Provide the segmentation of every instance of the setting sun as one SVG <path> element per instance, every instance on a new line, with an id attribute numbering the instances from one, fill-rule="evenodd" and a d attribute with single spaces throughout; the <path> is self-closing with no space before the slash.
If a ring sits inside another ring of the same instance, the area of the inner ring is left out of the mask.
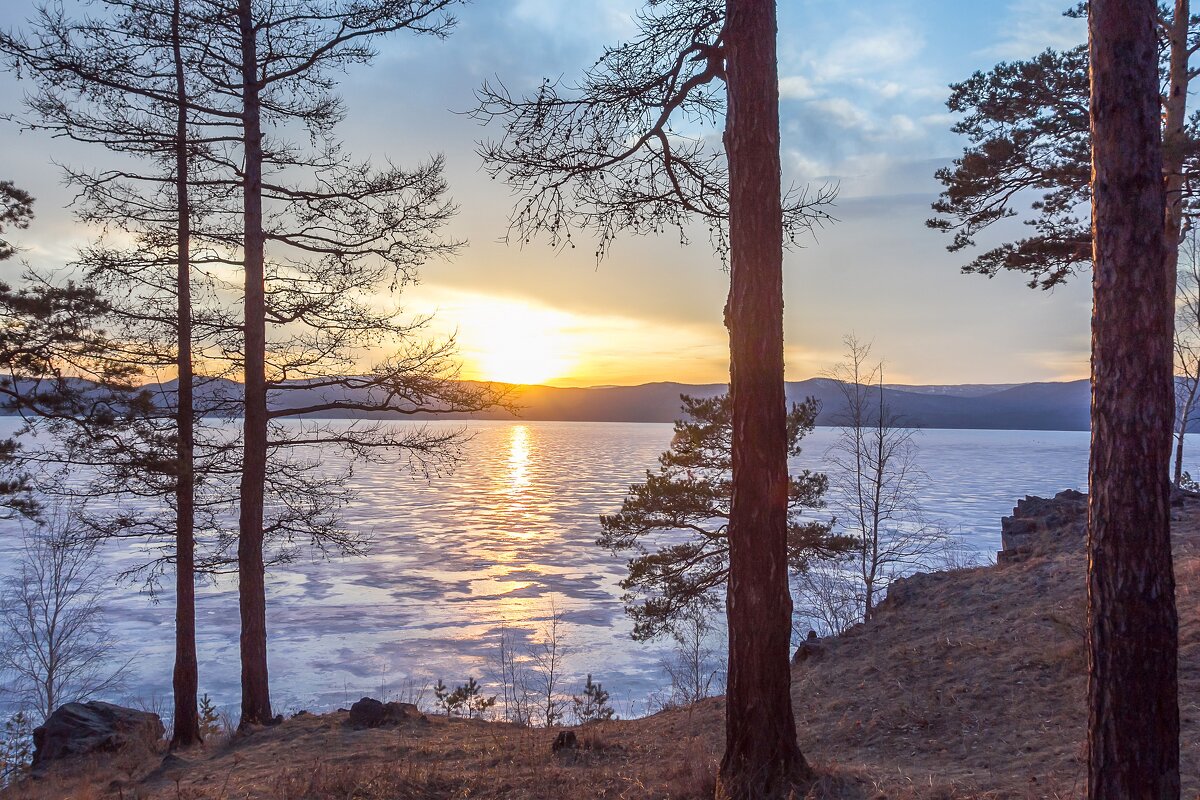
<path id="1" fill-rule="evenodd" d="M 466 365 L 479 379 L 516 384 L 536 384 L 564 376 L 575 364 L 576 359 L 567 347 L 568 338 L 563 335 L 572 320 L 568 314 L 510 300 L 492 299 L 484 303 L 472 303 L 459 318 L 458 342 Z"/>

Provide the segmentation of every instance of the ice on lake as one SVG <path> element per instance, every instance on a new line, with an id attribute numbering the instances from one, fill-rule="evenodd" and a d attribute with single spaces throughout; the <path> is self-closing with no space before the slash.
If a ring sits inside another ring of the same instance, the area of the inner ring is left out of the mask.
<path id="1" fill-rule="evenodd" d="M 274 703 L 279 711 L 336 709 L 364 695 L 397 695 L 407 683 L 462 682 L 469 676 L 484 677 L 504 630 L 535 638 L 554 605 L 567 621 L 569 691 L 577 691 L 589 671 L 609 689 L 623 714 L 643 713 L 647 696 L 666 682 L 660 665 L 669 643 L 634 643 L 620 597 L 624 562 L 596 546 L 598 515 L 618 510 L 627 487 L 657 465 L 657 455 L 669 445 L 673 427 L 663 424 L 540 422 L 466 422 L 472 437 L 456 472 L 426 482 L 391 464 L 357 464 L 353 470 L 357 498 L 345 513 L 348 525 L 373 537 L 369 556 L 324 560 L 306 557 L 272 570 L 268 577 L 269 664 Z M 971 547 L 989 558 L 999 546 L 1000 520 L 1024 494 L 1050 495 L 1065 488 L 1086 488 L 1087 432 L 928 430 L 916 434 L 920 465 L 929 479 L 919 492 L 926 512 L 947 524 Z M 169 699 L 173 640 L 173 608 L 169 591 L 153 603 L 132 584 L 116 587 L 107 605 L 124 654 L 135 657 L 130 690 L 145 702 Z M 200 689 L 232 709 L 240 698 L 236 584 L 228 577 L 198 590 Z M 817 468 L 837 432 L 818 428 L 793 466 Z M 16 523 L 4 523 L 0 535 L 0 571 L 8 570 L 21 541 Z M 130 544 L 110 544 L 104 553 L 114 570 L 138 557 Z"/>

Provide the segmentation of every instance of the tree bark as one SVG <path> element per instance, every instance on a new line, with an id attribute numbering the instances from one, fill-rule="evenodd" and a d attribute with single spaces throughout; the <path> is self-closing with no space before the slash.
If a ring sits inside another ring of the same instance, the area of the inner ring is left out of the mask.
<path id="1" fill-rule="evenodd" d="M 239 600 L 241 620 L 242 714 L 240 725 L 265 724 L 272 720 L 268 680 L 265 582 L 263 554 L 263 521 L 267 450 L 267 393 L 265 369 L 266 338 L 262 172 L 263 159 L 257 45 L 252 0 L 240 0 L 238 13 L 241 44 L 243 95 L 242 121 L 244 144 L 243 212 L 244 236 L 244 393 L 243 464 L 241 473 L 238 560 Z"/>
<path id="2" fill-rule="evenodd" d="M 795 785 L 810 778 L 811 771 L 798 746 L 791 701 L 789 653 L 792 606 L 788 582 L 786 543 L 788 478 L 783 346 L 782 227 L 775 3 L 761 0 L 728 0 L 726 38 L 728 105 L 725 140 L 729 165 L 731 285 L 725 320 L 730 334 L 733 490 L 729 522 L 730 560 L 727 603 L 729 646 L 725 749 L 718 780 L 718 797 L 734 800 L 786 797 Z"/>
<path id="3" fill-rule="evenodd" d="M 1165 189 L 1162 171 L 1155 0 L 1090 0 L 1090 19 L 1093 233 L 1094 249 L 1092 355 L 1092 442 L 1089 468 L 1088 579 L 1089 635 L 1089 708 L 1088 753 L 1089 798 L 1179 798 L 1179 721 L 1177 691 L 1177 629 L 1169 529 L 1169 467 L 1171 423 L 1173 419 L 1173 270 L 1168 272 Z"/>
<path id="4" fill-rule="evenodd" d="M 177 96 L 177 121 L 174 145 L 176 166 L 177 220 L 176 292 L 177 296 L 177 395 L 176 424 L 177 428 L 176 527 L 176 645 L 173 685 L 174 704 L 171 749 L 197 745 L 201 740 L 198 711 L 198 675 L 196 635 L 194 552 L 194 419 L 190 269 L 190 217 L 188 137 L 188 98 L 180 36 L 181 0 L 174 0 L 172 16 L 172 40 Z"/>

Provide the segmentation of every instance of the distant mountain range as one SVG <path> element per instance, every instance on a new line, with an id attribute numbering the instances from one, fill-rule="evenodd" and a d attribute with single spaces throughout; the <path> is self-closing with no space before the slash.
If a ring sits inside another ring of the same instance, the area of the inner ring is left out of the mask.
<path id="1" fill-rule="evenodd" d="M 882 399 L 906 426 L 925 428 L 1015 429 L 1028 430 L 1087 430 L 1089 426 L 1090 386 L 1087 380 L 1069 382 L 1010 385 L 920 386 L 884 386 Z M 726 392 L 724 384 L 691 385 L 676 383 L 654 383 L 637 386 L 570 389 L 547 387 L 520 387 L 515 392 L 522 419 L 539 420 L 670 422 L 680 415 L 679 394 L 707 397 Z M 818 378 L 785 384 L 788 401 L 797 402 L 813 396 L 820 402 L 819 425 L 838 425 L 847 407 L 836 380 Z M 874 390 L 871 406 L 877 406 L 878 390 Z"/>
<path id="2" fill-rule="evenodd" d="M 991 385 L 931 386 L 885 386 L 883 400 L 906 426 L 926 428 L 1020 429 L 1027 430 L 1088 430 L 1090 395 L 1088 380 L 1070 382 Z M 725 384 L 688 384 L 666 382 L 629 386 L 566 388 L 542 386 L 513 386 L 512 398 L 519 407 L 519 418 L 529 420 L 620 422 L 671 422 L 680 416 L 680 394 L 709 398 L 727 391 Z M 819 425 L 838 425 L 846 407 L 837 382 L 823 377 L 785 384 L 789 402 L 799 402 L 812 395 L 820 402 Z M 327 390 L 296 388 L 288 390 L 287 407 L 312 406 L 331 399 Z M 513 419 L 510 412 L 501 410 L 483 413 L 443 415 L 413 415 L 417 418 Z M 240 385 L 224 381 L 212 381 L 198 395 L 240 395 Z M 340 411 L 321 415 L 328 417 L 386 417 L 390 415 Z M 166 384 L 163 391 L 170 392 L 174 386 Z M 876 393 L 870 405 L 877 406 Z"/>
<path id="3" fill-rule="evenodd" d="M 905 426 L 925 428 L 1041 430 L 1088 430 L 1090 395 L 1088 380 L 1079 381 L 989 385 L 983 384 L 925 386 L 888 385 L 883 388 L 884 402 Z M 680 394 L 709 397 L 726 392 L 725 384 L 688 384 L 666 382 L 629 386 L 566 388 L 542 386 L 513 386 L 511 398 L 519 407 L 518 418 L 532 421 L 671 422 L 680 416 Z M 839 385 L 831 379 L 817 378 L 785 384 L 788 400 L 797 403 L 812 395 L 820 402 L 819 425 L 839 425 L 846 409 Z M 287 399 L 271 402 L 274 407 L 308 407 L 332 400 L 364 399 L 349 395 L 332 396 L 329 389 L 311 389 L 295 386 L 286 391 Z M 241 396 L 241 385 L 217 378 L 206 382 L 197 389 L 197 404 Z M 499 410 L 484 413 L 439 415 L 415 414 L 404 418 L 481 419 L 514 419 L 510 412 Z M 396 415 L 338 411 L 318 415 L 325 418 L 388 418 Z M 163 396 L 173 395 L 173 382 L 160 385 Z M 878 394 L 872 394 L 871 406 L 878 407 Z M 1188 430 L 1200 431 L 1199 419 Z"/>

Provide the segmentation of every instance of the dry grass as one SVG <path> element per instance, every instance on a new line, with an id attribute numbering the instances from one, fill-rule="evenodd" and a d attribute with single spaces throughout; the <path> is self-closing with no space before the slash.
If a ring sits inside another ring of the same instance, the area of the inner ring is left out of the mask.
<path id="1" fill-rule="evenodd" d="M 871 624 L 853 629 L 794 672 L 793 693 L 802 747 L 820 776 L 804 797 L 813 800 L 1066 800 L 1083 796 L 1086 662 L 1084 627 L 1084 557 L 1082 540 L 1048 542 L 1026 562 L 916 577 L 900 588 Z M 554 756 L 549 749 L 557 731 L 437 717 L 388 729 L 353 730 L 342 713 L 301 717 L 186 754 L 181 762 L 93 763 L 86 776 L 37 782 L 3 794 L 3 800 L 425 800 L 468 798 L 491 800 L 613 799 L 696 800 L 712 796 L 723 739 L 723 699 L 717 698 L 641 720 L 599 723 L 579 730 L 580 748 Z M 1175 532 L 1181 630 L 1181 694 L 1184 797 L 1197 797 L 1200 779 L 1200 619 L 1194 593 L 1200 592 L 1200 505 L 1178 513 Z"/>

